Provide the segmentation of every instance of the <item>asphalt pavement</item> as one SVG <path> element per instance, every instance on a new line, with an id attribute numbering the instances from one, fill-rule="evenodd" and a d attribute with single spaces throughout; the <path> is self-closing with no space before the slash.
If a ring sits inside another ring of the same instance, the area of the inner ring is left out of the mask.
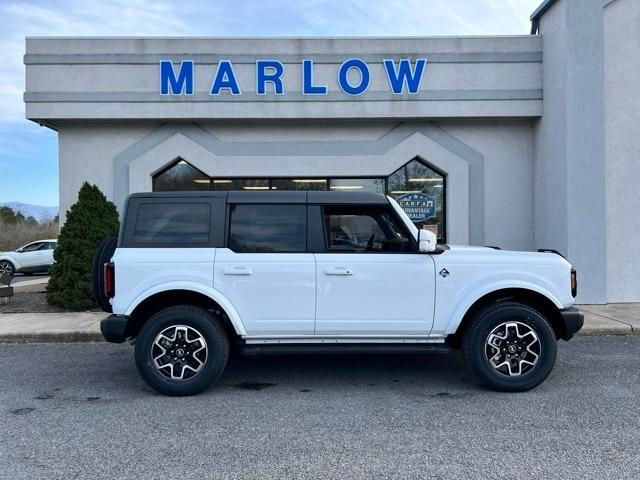
<path id="1" fill-rule="evenodd" d="M 167 398 L 153 393 L 136 374 L 130 345 L 94 344 L 0 344 L 0 475 L 3 479 L 144 478 L 350 478 L 573 479 L 640 478 L 640 421 L 637 414 L 640 397 L 640 336 L 582 337 L 559 344 L 559 358 L 552 376 L 536 390 L 519 394 L 500 394 L 481 389 L 465 367 L 459 354 L 436 353 L 416 355 L 294 356 L 233 358 L 219 384 L 198 397 Z"/>

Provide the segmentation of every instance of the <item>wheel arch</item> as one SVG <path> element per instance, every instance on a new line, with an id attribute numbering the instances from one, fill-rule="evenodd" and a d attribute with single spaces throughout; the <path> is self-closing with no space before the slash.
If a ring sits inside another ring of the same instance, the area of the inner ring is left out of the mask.
<path id="1" fill-rule="evenodd" d="M 529 306 L 542 314 L 549 322 L 557 338 L 561 338 L 564 334 L 564 324 L 562 321 L 560 310 L 562 306 L 556 299 L 539 291 L 530 288 L 518 287 L 511 287 L 498 289 L 484 294 L 475 299 L 472 303 L 458 314 L 459 321 L 455 323 L 455 317 L 450 324 L 448 332 L 449 334 L 448 338 L 450 343 L 459 346 L 461 337 L 472 322 L 475 316 L 482 308 L 495 303 L 509 301 L 520 303 Z"/>
<path id="2" fill-rule="evenodd" d="M 155 313 L 165 308 L 176 305 L 194 305 L 215 312 L 222 320 L 225 328 L 230 337 L 243 336 L 246 332 L 237 311 L 229 301 L 220 293 L 212 289 L 210 291 L 188 285 L 173 285 L 149 290 L 134 300 L 126 313 L 132 320 L 131 325 L 128 329 L 127 335 L 132 337 L 137 335 L 143 324 Z"/>
<path id="3" fill-rule="evenodd" d="M 20 267 L 12 257 L 7 256 L 3 256 L 1 257 L 0 258 L 0 262 L 5 261 L 9 263 L 13 266 L 14 272 L 14 273 L 18 271 L 20 268 Z"/>

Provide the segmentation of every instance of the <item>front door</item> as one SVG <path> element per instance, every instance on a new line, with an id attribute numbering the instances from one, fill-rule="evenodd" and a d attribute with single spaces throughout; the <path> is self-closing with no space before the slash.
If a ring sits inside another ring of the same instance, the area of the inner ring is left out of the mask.
<path id="1" fill-rule="evenodd" d="M 307 221 L 305 204 L 238 204 L 230 206 L 230 215 L 227 248 L 217 249 L 214 264 L 214 287 L 228 298 L 238 312 L 249 336 L 314 335 L 316 283 L 315 274 L 316 266 L 313 254 L 306 252 Z"/>
<path id="2" fill-rule="evenodd" d="M 20 265 L 20 268 L 34 268 L 45 264 L 48 256 L 46 251 L 47 247 L 47 242 L 34 242 L 23 247 L 19 250 L 17 259 Z"/>
<path id="3" fill-rule="evenodd" d="M 434 314 L 435 280 L 435 266 L 431 255 L 418 253 L 414 241 L 390 208 L 376 207 L 324 207 L 323 219 L 326 241 L 326 253 L 316 253 L 317 271 L 317 286 L 316 335 L 401 336 L 427 335 L 431 331 Z"/>

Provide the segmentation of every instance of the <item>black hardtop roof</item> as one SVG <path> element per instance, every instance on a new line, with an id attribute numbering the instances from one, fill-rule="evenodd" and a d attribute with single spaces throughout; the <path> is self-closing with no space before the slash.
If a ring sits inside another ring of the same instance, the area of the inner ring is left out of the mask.
<path id="1" fill-rule="evenodd" d="M 387 205 L 388 201 L 385 195 L 373 192 L 363 191 L 352 192 L 342 191 L 177 191 L 173 192 L 152 192 L 131 194 L 128 198 L 170 199 L 215 198 L 223 199 L 228 203 L 296 203 L 345 205 L 346 204 Z"/>

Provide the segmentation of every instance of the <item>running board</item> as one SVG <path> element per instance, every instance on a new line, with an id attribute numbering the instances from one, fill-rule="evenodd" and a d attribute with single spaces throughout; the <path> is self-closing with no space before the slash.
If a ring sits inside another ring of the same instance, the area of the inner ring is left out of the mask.
<path id="1" fill-rule="evenodd" d="M 362 343 L 317 343 L 251 344 L 247 344 L 240 342 L 237 346 L 237 352 L 242 355 L 250 355 L 273 354 L 279 355 L 296 354 L 414 354 L 433 352 L 450 352 L 453 348 L 442 343 Z"/>
<path id="2" fill-rule="evenodd" d="M 258 345 L 275 344 L 279 345 L 286 344 L 303 344 L 307 345 L 312 344 L 445 344 L 445 337 L 441 336 L 435 336 L 431 337 L 421 336 L 410 337 L 402 336 L 350 336 L 346 335 L 336 336 L 310 336 L 290 335 L 292 336 L 271 337 L 261 336 L 247 337 L 243 337 L 244 342 L 248 345 Z"/>

